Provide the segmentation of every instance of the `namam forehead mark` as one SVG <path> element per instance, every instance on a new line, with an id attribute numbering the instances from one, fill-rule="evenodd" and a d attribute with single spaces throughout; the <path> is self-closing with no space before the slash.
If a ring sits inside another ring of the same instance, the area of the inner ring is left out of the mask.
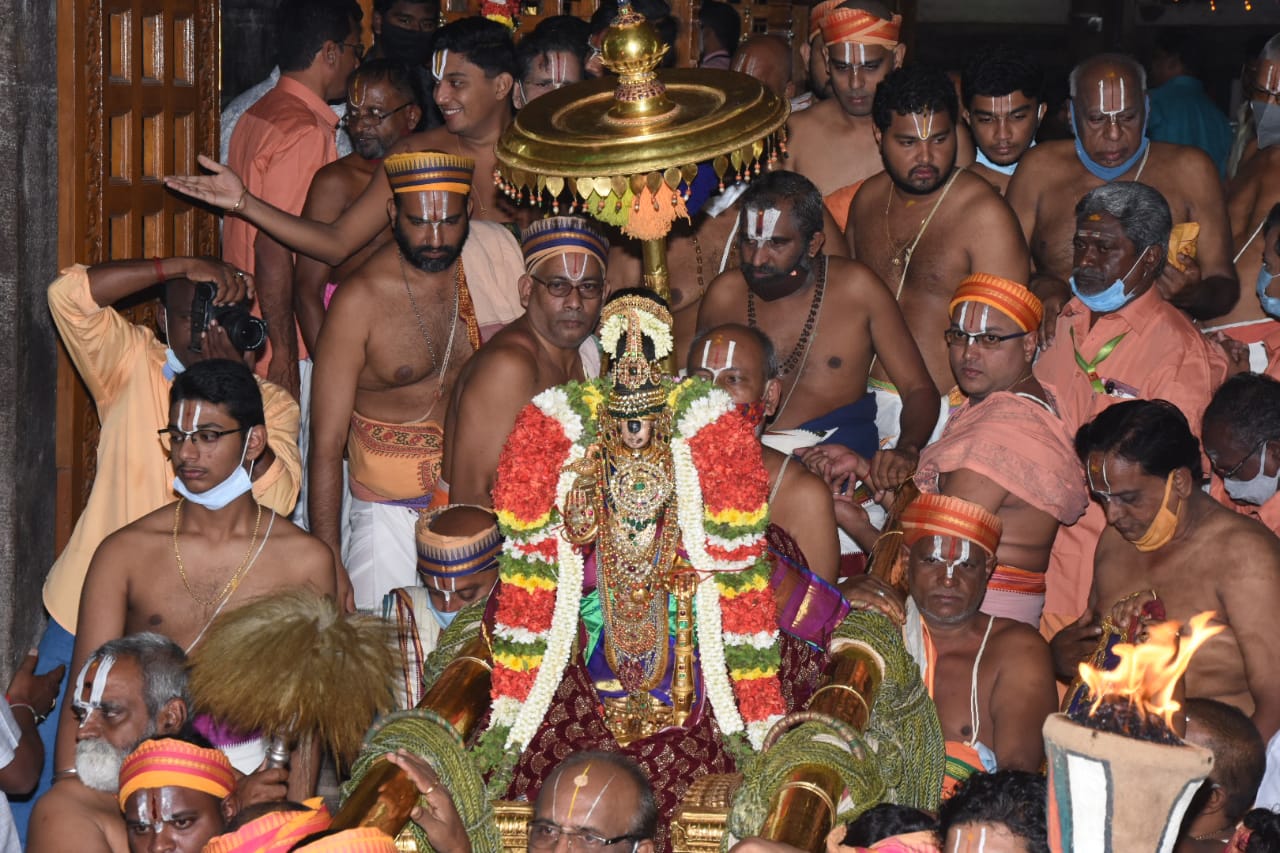
<path id="1" fill-rule="evenodd" d="M 141 789 L 136 796 L 137 816 L 132 822 L 141 825 L 152 834 L 158 834 L 163 828 L 164 824 L 173 822 L 177 809 L 174 801 L 175 797 L 173 786 L 165 786 L 157 789 Z"/>
<path id="2" fill-rule="evenodd" d="M 552 51 L 552 52 L 540 55 L 535 60 L 535 68 L 545 69 L 548 84 L 556 89 L 568 84 L 569 64 L 569 53 L 562 51 Z"/>
<path id="3" fill-rule="evenodd" d="M 108 654 L 84 664 L 78 676 L 73 697 L 73 707 L 82 712 L 83 716 L 79 724 L 82 728 L 87 722 L 91 713 L 96 710 L 100 710 L 102 706 L 102 698 L 106 688 L 108 679 L 116 660 L 113 655 Z M 91 668 L 95 668 L 91 677 L 89 673 Z M 87 689 L 89 693 L 87 699 L 84 695 Z"/>
<path id="4" fill-rule="evenodd" d="M 1114 123 L 1123 112 L 1134 109 L 1141 102 L 1141 93 L 1136 81 L 1122 69 L 1107 66 L 1099 75 L 1094 83 L 1087 83 L 1081 87 L 1088 102 L 1087 106 L 1091 112 L 1099 113 Z"/>
<path id="5" fill-rule="evenodd" d="M 434 238 L 439 239 L 441 227 L 448 224 L 447 220 L 462 214 L 465 209 L 465 196 L 458 193 L 441 190 L 429 190 L 416 193 L 422 210 L 419 214 L 407 213 L 413 220 L 418 220 L 417 224 L 431 227 Z"/>
<path id="6" fill-rule="evenodd" d="M 876 52 L 869 45 L 857 42 L 840 42 L 826 47 L 831 59 L 852 65 L 859 66 L 878 61 L 884 58 L 884 54 Z"/>
<path id="7" fill-rule="evenodd" d="M 1008 118 L 1015 109 L 1011 92 L 1010 94 L 998 96 L 988 96 L 991 102 L 989 107 L 984 107 L 980 109 L 975 108 L 975 112 L 979 112 L 991 115 L 996 118 Z M 1019 108 L 1024 108 L 1028 105 Z"/>
<path id="8" fill-rule="evenodd" d="M 933 134 L 933 126 L 935 114 L 934 110 L 929 109 L 921 113 L 910 113 L 916 132 L 917 137 L 921 140 L 926 140 Z"/>
<path id="9" fill-rule="evenodd" d="M 1254 76 L 1254 87 L 1273 95 L 1280 95 L 1280 62 L 1269 60 L 1261 60 L 1256 68 Z"/>
<path id="10" fill-rule="evenodd" d="M 443 79 L 448 61 L 449 53 L 448 49 L 443 49 L 435 52 L 432 58 L 432 74 L 434 79 L 438 82 Z"/>
<path id="11" fill-rule="evenodd" d="M 717 382 L 721 374 L 735 367 L 734 357 L 737 341 L 720 334 L 716 334 L 705 341 L 701 358 L 700 368 L 711 374 L 713 382 Z"/>
<path id="12" fill-rule="evenodd" d="M 968 302 L 962 302 L 958 307 L 956 319 L 956 324 L 961 330 L 984 334 L 988 332 L 988 324 L 991 308 L 992 307 L 984 303 Z M 970 328 L 966 324 L 972 318 L 977 324 L 977 328 Z"/>
<path id="13" fill-rule="evenodd" d="M 972 554 L 972 545 L 969 540 L 956 537 L 936 535 L 931 537 L 932 542 L 930 556 L 934 561 L 945 563 L 945 576 L 948 581 L 954 580 L 955 566 L 969 562 Z"/>
<path id="14" fill-rule="evenodd" d="M 782 211 L 777 206 L 761 207 L 752 205 L 745 208 L 746 238 L 747 242 L 762 246 L 772 240 Z"/>
<path id="15" fill-rule="evenodd" d="M 1107 477 L 1107 454 L 1099 452 L 1094 452 L 1089 454 L 1087 469 L 1087 476 L 1091 493 L 1108 499 L 1112 495 L 1111 486 Z"/>
<path id="16" fill-rule="evenodd" d="M 555 278 L 566 279 L 573 282 L 580 282 L 589 276 L 593 270 L 598 270 L 598 276 L 603 276 L 603 267 L 596 257 L 580 252 L 564 252 L 564 253 L 543 258 L 528 269 L 531 275 L 540 270 L 538 277 L 546 280 Z"/>

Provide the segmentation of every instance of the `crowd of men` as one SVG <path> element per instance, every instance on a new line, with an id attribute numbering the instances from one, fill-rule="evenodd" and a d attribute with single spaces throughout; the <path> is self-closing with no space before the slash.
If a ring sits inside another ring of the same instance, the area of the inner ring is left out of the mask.
<path id="1" fill-rule="evenodd" d="M 675 370 L 718 384 L 746 411 L 757 411 L 773 522 L 791 535 L 809 572 L 838 587 L 853 608 L 880 610 L 903 629 L 948 741 L 946 800 L 941 817 L 880 807 L 830 841 L 861 850 L 894 835 L 903 849 L 971 850 L 975 833 L 1011 839 L 1005 850 L 1046 850 L 1041 725 L 1109 625 L 1144 619 L 1149 599 L 1180 623 L 1206 610 L 1222 628 L 1186 671 L 1186 738 L 1215 752 L 1214 772 L 1186 819 L 1179 851 L 1223 850 L 1243 820 L 1258 844 L 1280 832 L 1265 808 L 1280 808 L 1280 634 L 1271 621 L 1280 601 L 1280 311 L 1280 35 L 1251 60 L 1242 83 L 1249 106 L 1236 133 L 1199 84 L 1192 45 L 1162 40 L 1149 68 L 1122 53 L 1083 57 L 1069 76 L 1071 138 L 1048 138 L 1045 70 L 1012 45 L 974 56 L 957 80 L 906 55 L 899 16 L 876 0 L 825 0 L 813 6 L 799 69 L 783 37 L 741 34 L 735 8 L 705 0 L 697 17 L 701 67 L 745 72 L 792 105 L 789 156 L 775 171 L 711 197 L 669 239 Z M 11 795 L 15 832 L 1 824 L 3 850 L 190 850 L 392 850 L 375 834 L 297 844 L 327 826 L 313 762 L 298 754 L 287 771 L 264 764 L 264 744 L 191 708 L 183 662 L 218 615 L 268 593 L 304 587 L 397 623 L 406 657 L 402 702 L 417 701 L 422 660 L 462 608 L 484 603 L 498 577 L 494 562 L 451 563 L 446 546 L 487 542 L 498 459 L 521 409 L 543 390 L 601 374 L 596 325 L 609 292 L 641 284 L 640 245 L 585 219 L 516 206 L 494 187 L 495 145 L 516 114 L 546 93 L 601 74 L 600 41 L 617 8 L 606 2 L 590 21 L 551 17 L 515 41 L 504 25 L 477 15 L 440 26 L 436 0 L 375 0 L 369 51 L 355 0 L 284 0 L 279 10 L 277 70 L 227 110 L 221 164 L 204 158 L 210 176 L 168 179 L 170 187 L 225 210 L 222 258 L 153 258 L 68 268 L 48 288 L 52 319 L 103 420 L 94 490 L 43 590 L 50 622 L 38 649 L 19 670 L 0 710 L 0 786 Z M 581 752 L 552 774 L 538 796 L 528 849 L 552 850 L 564 835 L 591 849 L 653 849 L 657 816 L 649 779 L 625 758 Z M 392 755 L 423 792 L 413 817 L 440 850 L 469 850 L 447 792 L 417 755 Z M 896 586 L 866 573 L 867 554 L 899 534 L 905 582 Z M 131 323 L 112 306 L 158 287 L 159 331 Z M 679 26 L 661 0 L 637 4 L 666 38 Z M 896 495 L 914 486 L 922 495 L 890 521 Z"/>

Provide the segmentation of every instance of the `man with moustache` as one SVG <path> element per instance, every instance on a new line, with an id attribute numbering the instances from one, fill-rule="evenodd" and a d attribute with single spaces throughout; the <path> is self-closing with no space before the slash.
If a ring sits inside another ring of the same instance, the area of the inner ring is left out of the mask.
<path id="1" fill-rule="evenodd" d="M 188 722 L 189 710 L 185 653 L 169 638 L 153 633 L 143 633 L 112 640 L 94 651 L 79 672 L 70 698 L 77 723 L 74 769 L 61 774 L 55 786 L 37 802 L 32 817 L 27 849 L 31 853 L 63 853 L 72 849 L 84 853 L 129 853 L 129 845 L 126 828 L 117 799 L 120 769 L 126 756 L 147 737 L 177 733 Z"/>
<path id="2" fill-rule="evenodd" d="M 863 264 L 823 254 L 823 203 L 817 188 L 802 175 L 778 170 L 753 181 L 741 198 L 737 246 L 742 262 L 740 269 L 727 272 L 713 280 L 699 310 L 698 327 L 702 331 L 730 322 L 760 329 L 779 346 L 781 399 L 765 441 L 784 452 L 822 442 L 838 443 L 872 460 L 866 482 L 876 492 L 895 488 L 914 472 L 920 451 L 934 428 L 939 399 L 891 292 Z M 872 360 L 878 359 L 902 393 L 901 440 L 896 449 L 878 450 L 874 396 L 864 391 Z M 850 541 L 844 550 L 855 551 Z"/>
<path id="3" fill-rule="evenodd" d="M 470 221 L 473 160 L 452 154 L 429 152 L 388 156 L 383 167 L 396 194 L 386 207 L 395 239 L 378 250 L 336 293 L 318 340 L 313 417 L 310 514 L 312 531 L 342 557 L 355 587 L 357 608 L 376 609 L 389 589 L 414 584 L 417 559 L 414 532 L 419 510 L 427 508 L 440 473 L 446 421 L 456 377 L 487 334 L 520 314 L 513 284 L 525 270 L 518 246 L 508 231 L 495 223 Z M 341 464 L 345 451 L 349 459 L 353 503 L 350 540 L 340 543 Z"/>
<path id="4" fill-rule="evenodd" d="M 958 105 L 953 84 L 941 71 L 924 66 L 912 66 L 889 74 L 876 91 L 874 118 L 884 172 L 864 182 L 850 205 L 846 236 L 851 255 L 872 269 L 894 293 L 937 392 L 945 396 L 955 385 L 943 336 L 956 283 L 976 271 L 1021 283 L 1028 277 L 1028 254 L 1015 217 L 990 184 L 970 171 L 956 168 L 956 128 Z M 892 442 L 897 434 L 900 397 L 883 364 L 872 369 L 869 384 L 876 394 L 877 420 L 881 442 Z M 939 425 L 945 422 L 946 411 L 963 401 L 953 393 Z"/>
<path id="5" fill-rule="evenodd" d="M 973 135 L 976 148 L 975 159 L 969 170 L 985 179 L 1003 195 L 1023 154 L 1035 145 L 1036 133 L 1048 107 L 1043 98 L 1044 72 L 1030 56 L 1012 46 L 977 55 L 966 66 L 960 79 L 965 121 Z"/>
<path id="6" fill-rule="evenodd" d="M 1025 153 L 1005 195 L 1018 217 L 1037 271 L 1057 278 L 1055 287 L 1037 293 L 1046 303 L 1046 323 L 1050 325 L 1071 294 L 1062 286 L 1072 272 L 1073 206 L 1085 193 L 1110 181 L 1140 181 L 1159 191 L 1168 203 L 1174 224 L 1198 222 L 1199 234 L 1194 255 L 1176 251 L 1176 263 L 1164 264 L 1158 283 L 1160 294 L 1199 320 L 1226 315 L 1236 303 L 1239 287 L 1231 262 L 1231 234 L 1221 182 L 1215 165 L 1203 151 L 1187 146 L 1148 141 L 1145 136 L 1147 113 L 1145 69 L 1130 57 L 1118 54 L 1102 54 L 1081 62 L 1070 74 L 1071 113 L 1077 139 L 1048 141 Z"/>
<path id="7" fill-rule="evenodd" d="M 341 123 L 352 144 L 353 152 L 321 168 L 313 179 L 302 212 L 304 218 L 331 223 L 358 198 L 395 144 L 415 131 L 423 117 L 423 103 L 411 70 L 401 63 L 378 59 L 366 62 L 353 74 L 348 86 L 346 112 Z M 388 227 L 336 267 L 300 254 L 296 260 L 294 276 L 294 305 L 301 333 L 308 350 L 314 349 L 326 306 L 338 284 L 357 269 L 382 245 L 392 238 Z"/>

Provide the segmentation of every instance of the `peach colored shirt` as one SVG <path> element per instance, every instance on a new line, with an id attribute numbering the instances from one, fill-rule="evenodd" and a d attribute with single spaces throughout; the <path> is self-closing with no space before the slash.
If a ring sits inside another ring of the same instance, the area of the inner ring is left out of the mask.
<path id="1" fill-rule="evenodd" d="M 227 165 L 240 177 L 251 194 L 290 214 L 300 215 L 314 175 L 323 166 L 337 159 L 336 136 L 338 117 L 324 100 L 288 75 L 282 75 L 276 86 L 242 116 L 232 136 Z M 227 216 L 223 223 L 223 259 L 241 269 L 254 272 L 254 244 L 259 229 L 239 217 Z M 269 352 L 257 362 L 259 375 L 265 375 Z M 305 346 L 299 336 L 299 357 L 307 357 Z"/>
<path id="2" fill-rule="evenodd" d="M 1154 286 L 1121 309 L 1100 316 L 1090 329 L 1091 311 L 1075 297 L 1068 302 L 1058 318 L 1054 342 L 1038 360 L 1033 371 L 1039 381 L 1055 388 L 1059 412 L 1071 435 L 1105 409 L 1126 399 L 1163 399 L 1175 405 L 1186 416 L 1193 433 L 1199 435 L 1204 409 L 1227 374 L 1227 359 L 1219 347 L 1206 339 L 1183 313 L 1163 299 Z M 1074 526 L 1060 528 L 1051 556 L 1042 629 L 1047 634 L 1077 618 L 1086 608 L 1093 575 L 1094 552 L 1106 520 L 1096 503 L 1085 514 Z M 1092 361 L 1108 341 L 1125 334 L 1109 356 L 1095 367 L 1101 381 L 1114 384 L 1112 393 L 1097 392 L 1075 359 L 1073 344 L 1087 361 Z"/>
<path id="3" fill-rule="evenodd" d="M 69 354 L 96 405 L 102 425 L 96 455 L 96 474 L 91 494 L 67 544 L 51 568 L 44 587 L 44 604 L 57 623 L 73 634 L 76 628 L 81 590 L 91 558 L 105 536 L 175 499 L 172 468 L 156 434 L 168 423 L 170 382 L 163 376 L 166 348 L 149 329 L 135 325 L 111 308 L 99 306 L 91 295 L 87 267 L 77 265 L 64 271 L 48 288 L 48 300 L 53 319 Z M 260 502 L 286 516 L 293 509 L 301 480 L 301 464 L 297 443 L 299 407 L 287 391 L 260 378 L 269 444 L 276 459 L 254 482 L 253 493 Z"/>

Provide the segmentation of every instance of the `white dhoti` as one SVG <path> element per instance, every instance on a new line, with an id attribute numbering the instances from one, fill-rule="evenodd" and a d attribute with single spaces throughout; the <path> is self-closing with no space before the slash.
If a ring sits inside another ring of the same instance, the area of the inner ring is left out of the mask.
<path id="1" fill-rule="evenodd" d="M 350 533 L 343 541 L 343 561 L 354 589 L 356 607 L 362 611 L 379 612 L 385 595 L 393 589 L 417 585 L 416 525 L 419 515 L 417 510 L 401 506 L 369 502 L 351 496 Z"/>
<path id="2" fill-rule="evenodd" d="M 900 419 L 903 406 L 901 397 L 887 383 L 869 382 L 867 390 L 875 394 L 877 408 L 876 413 L 876 426 L 882 449 L 896 447 L 900 432 Z M 941 436 L 952 409 L 962 405 L 966 398 L 956 388 L 948 394 L 941 397 L 938 421 L 927 442 L 931 444 Z"/>

